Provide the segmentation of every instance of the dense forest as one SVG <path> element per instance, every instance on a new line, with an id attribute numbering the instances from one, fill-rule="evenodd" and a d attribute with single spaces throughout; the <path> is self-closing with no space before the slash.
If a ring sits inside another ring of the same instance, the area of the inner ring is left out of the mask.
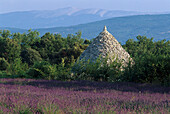
<path id="1" fill-rule="evenodd" d="M 155 42 L 152 38 L 148 38 L 145 36 L 137 36 L 135 40 L 131 39 L 127 40 L 123 47 L 131 56 L 136 64 L 132 65 L 129 62 L 129 66 L 122 68 L 125 70 L 122 70 L 121 64 L 115 61 L 109 65 L 105 63 L 105 59 L 100 58 L 94 62 L 87 62 L 85 63 L 80 60 L 79 59 L 80 54 L 85 50 L 92 41 L 85 39 L 85 40 L 81 38 L 81 32 L 78 32 L 74 35 L 70 34 L 65 38 L 58 34 L 46 33 L 40 37 L 40 32 L 30 30 L 26 33 L 15 33 L 11 34 L 9 30 L 1 30 L 0 33 L 0 77 L 18 78 L 33 78 L 37 79 L 60 80 L 68 81 L 71 80 L 81 80 L 104 81 L 115 82 L 120 81 L 127 82 L 148 83 L 159 84 L 169 86 L 170 84 L 170 41 L 163 40 Z"/>

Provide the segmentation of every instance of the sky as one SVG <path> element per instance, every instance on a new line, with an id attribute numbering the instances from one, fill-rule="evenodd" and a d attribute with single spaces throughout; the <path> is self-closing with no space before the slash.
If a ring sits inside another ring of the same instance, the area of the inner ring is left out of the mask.
<path id="1" fill-rule="evenodd" d="M 170 12 L 170 0 L 0 0 L 0 13 L 4 13 L 18 11 L 40 10 L 54 10 L 60 8 L 70 7 L 81 8 L 85 9 L 88 8 L 96 8 L 112 10 L 122 10 L 131 11 L 150 12 Z"/>

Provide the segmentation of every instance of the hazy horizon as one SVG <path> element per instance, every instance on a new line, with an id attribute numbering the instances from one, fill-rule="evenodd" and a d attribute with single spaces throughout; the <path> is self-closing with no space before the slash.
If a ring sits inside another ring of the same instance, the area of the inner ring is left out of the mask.
<path id="1" fill-rule="evenodd" d="M 19 11 L 41 10 L 53 10 L 61 8 L 72 7 L 84 9 L 93 8 L 103 9 L 110 10 L 120 10 L 129 11 L 148 12 L 170 12 L 170 0 L 137 0 L 120 0 L 122 1 L 114 0 L 73 0 L 32 0 L 1 0 L 0 9 L 0 14 L 5 13 Z"/>

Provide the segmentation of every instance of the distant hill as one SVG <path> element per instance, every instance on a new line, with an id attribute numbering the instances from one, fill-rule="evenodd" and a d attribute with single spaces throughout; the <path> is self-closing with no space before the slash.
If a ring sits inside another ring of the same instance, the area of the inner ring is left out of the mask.
<path id="1" fill-rule="evenodd" d="M 153 36 L 156 41 L 158 40 L 167 39 L 165 40 L 170 40 L 170 14 L 163 14 L 161 15 L 141 15 L 135 16 L 119 17 L 113 18 L 95 22 L 90 23 L 86 24 L 82 24 L 74 26 L 66 27 L 45 28 L 41 29 L 37 29 L 40 33 L 42 35 L 47 32 L 56 33 L 60 33 L 64 36 L 66 36 L 68 34 L 73 34 L 79 31 L 79 30 L 82 31 L 82 37 L 84 38 L 91 39 L 96 37 L 102 30 L 105 24 L 107 27 L 109 32 L 112 33 L 119 42 L 125 43 L 126 40 L 130 38 L 134 38 L 138 35 L 144 35 L 151 38 Z M 11 30 L 10 27 L 9 30 Z"/>
<path id="2" fill-rule="evenodd" d="M 67 8 L 63 8 L 55 10 L 36 11 L 30 11 L 14 12 L 2 14 L 0 14 L 0 26 L 2 27 L 6 27 L 21 28 L 28 29 L 33 28 L 31 29 L 40 28 L 55 27 L 64 26 L 68 26 L 86 23 L 102 20 L 114 17 L 126 16 L 133 15 L 146 14 L 146 13 L 130 11 L 109 10 L 99 9 L 81 9 L 69 7 Z"/>
<path id="3" fill-rule="evenodd" d="M 0 30 L 8 30 L 12 33 L 14 33 L 18 32 L 23 33 L 29 31 L 26 29 L 14 28 L 8 27 L 0 27 Z"/>
<path id="4" fill-rule="evenodd" d="M 138 35 L 144 35 L 148 37 L 154 37 L 155 40 L 160 40 L 165 39 L 170 40 L 170 14 L 166 14 L 162 15 L 147 15 L 133 16 L 121 17 L 113 18 L 101 21 L 94 22 L 86 24 L 83 24 L 75 26 L 67 27 L 60 27 L 44 29 L 38 29 L 38 31 L 42 34 L 46 33 L 44 32 L 61 33 L 62 35 L 66 35 L 70 33 L 72 34 L 80 30 L 81 32 L 82 30 L 82 37 L 84 38 L 91 39 L 97 36 L 102 30 L 105 24 L 108 28 L 108 31 L 114 35 L 118 40 L 118 41 L 123 43 L 128 40 L 127 39 L 131 38 L 135 38 Z"/>

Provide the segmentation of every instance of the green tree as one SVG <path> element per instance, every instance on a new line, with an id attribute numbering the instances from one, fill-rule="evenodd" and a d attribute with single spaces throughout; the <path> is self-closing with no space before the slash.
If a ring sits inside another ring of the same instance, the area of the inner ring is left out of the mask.
<path id="1" fill-rule="evenodd" d="M 21 47 L 19 43 L 18 45 L 18 42 L 12 39 L 8 38 L 5 39 L 1 40 L 0 39 L 0 44 L 2 44 L 0 47 L 0 53 L 1 51 L 0 57 L 4 57 L 8 62 L 12 62 L 13 61 L 17 58 L 20 58 Z"/>
<path id="2" fill-rule="evenodd" d="M 37 61 L 42 61 L 41 55 L 40 55 L 38 51 L 35 50 L 30 48 L 27 48 L 21 52 L 22 62 L 26 62 L 28 65 L 32 65 Z"/>
<path id="3" fill-rule="evenodd" d="M 6 58 L 0 58 L 0 70 L 6 70 L 8 68 L 9 64 L 5 59 Z"/>
<path id="4" fill-rule="evenodd" d="M 37 31 L 32 31 L 31 29 L 27 31 L 29 32 L 27 34 L 25 33 L 22 34 L 22 43 L 21 41 L 22 48 L 25 48 L 23 49 L 30 47 L 36 43 L 34 42 L 38 42 L 40 39 L 39 35 L 41 34 Z"/>
<path id="5" fill-rule="evenodd" d="M 129 52 L 135 62 L 135 64 L 131 67 L 125 70 L 125 75 L 121 77 L 124 77 L 124 81 L 140 82 L 147 83 L 154 83 L 156 82 L 160 84 L 165 84 L 165 85 L 169 83 L 170 85 L 170 71 L 167 69 L 170 69 L 170 41 L 163 40 L 155 42 L 154 43 L 153 38 L 150 39 L 145 36 L 137 36 L 137 41 L 135 41 L 131 39 L 129 39 L 123 47 Z"/>
<path id="6" fill-rule="evenodd" d="M 28 65 L 25 63 L 23 64 L 20 58 L 17 58 L 12 62 L 11 63 L 8 67 L 7 69 L 7 73 L 13 75 L 21 75 L 19 76 L 24 75 L 25 75 L 26 70 L 28 69 Z"/>
<path id="7" fill-rule="evenodd" d="M 38 61 L 36 62 L 35 62 L 33 66 L 28 70 L 27 74 L 33 78 L 38 78 L 47 79 L 51 80 L 49 79 L 54 79 L 56 75 L 56 66 L 54 65 L 53 67 L 49 62 L 43 61 Z"/>

